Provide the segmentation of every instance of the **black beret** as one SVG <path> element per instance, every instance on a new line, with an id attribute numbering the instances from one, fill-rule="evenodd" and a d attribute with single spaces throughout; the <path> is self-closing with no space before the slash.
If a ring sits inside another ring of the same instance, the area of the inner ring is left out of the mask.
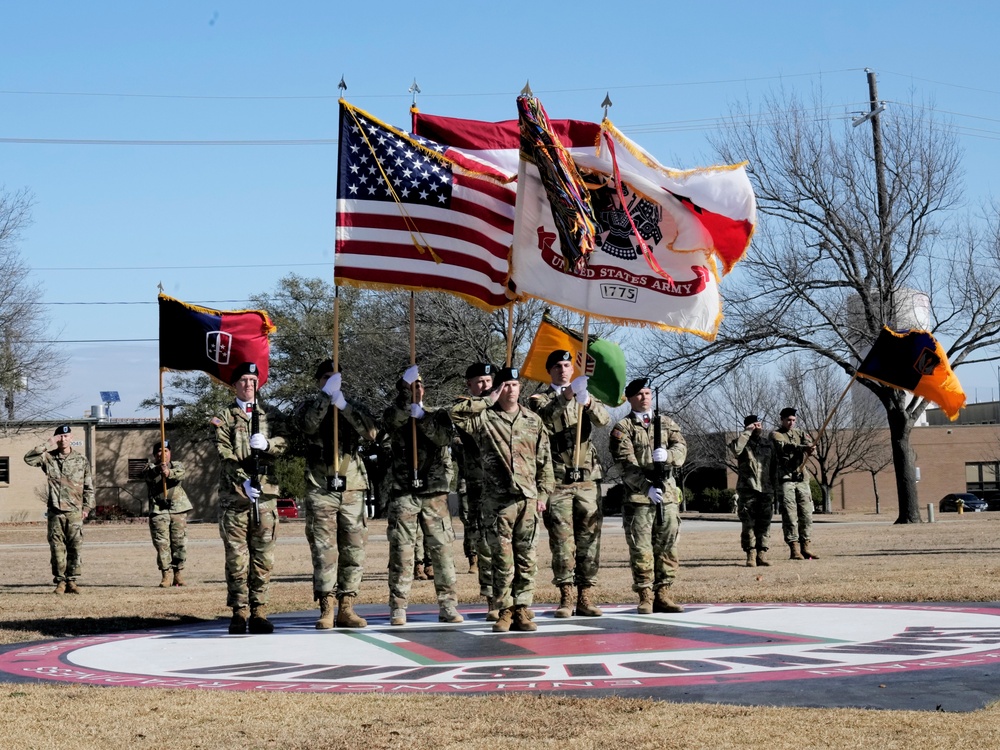
<path id="1" fill-rule="evenodd" d="M 64 434 L 71 434 L 71 428 L 68 424 L 64 424 L 55 428 L 53 435 L 56 436 Z"/>
<path id="2" fill-rule="evenodd" d="M 546 360 L 546 370 L 549 370 L 556 364 L 563 361 L 571 361 L 573 357 L 572 353 L 566 350 L 553 350 L 548 356 Z"/>
<path id="3" fill-rule="evenodd" d="M 498 384 L 514 380 L 518 380 L 520 376 L 518 368 L 514 367 L 506 367 L 501 369 L 494 382 Z"/>
<path id="4" fill-rule="evenodd" d="M 631 398 L 638 394 L 640 390 L 647 388 L 650 382 L 648 378 L 639 378 L 633 380 L 627 384 L 624 392 L 625 398 Z"/>
<path id="5" fill-rule="evenodd" d="M 780 418 L 784 419 L 791 416 L 797 416 L 797 410 L 791 407 L 786 407 L 780 411 Z"/>
<path id="6" fill-rule="evenodd" d="M 332 359 L 325 359 L 318 364 L 315 371 L 315 379 L 318 380 L 329 373 L 331 374 L 335 372 L 334 364 Z"/>
<path id="7" fill-rule="evenodd" d="M 241 378 L 246 375 L 260 376 L 259 369 L 255 363 L 249 362 L 244 362 L 236 367 L 233 371 L 230 377 L 230 384 L 234 384 Z"/>
<path id="8" fill-rule="evenodd" d="M 744 422 L 744 426 L 748 426 L 752 424 L 756 423 L 760 421 L 758 415 L 752 414 L 745 417 Z"/>
<path id="9" fill-rule="evenodd" d="M 495 365 L 485 362 L 478 362 L 469 366 L 466 371 L 465 376 L 466 380 L 488 375 L 491 376 L 495 375 L 498 369 Z"/>
<path id="10" fill-rule="evenodd" d="M 154 453 L 160 453 L 161 449 L 161 443 L 158 441 L 153 444 L 152 451 Z M 167 449 L 170 449 L 170 443 L 169 439 L 163 441 L 162 446 Z"/>

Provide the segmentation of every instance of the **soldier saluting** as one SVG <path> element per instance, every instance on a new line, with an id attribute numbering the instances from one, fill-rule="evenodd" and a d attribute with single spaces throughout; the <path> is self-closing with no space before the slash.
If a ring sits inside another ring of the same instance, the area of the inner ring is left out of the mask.
<path id="1" fill-rule="evenodd" d="M 810 486 L 810 476 L 805 467 L 806 460 L 815 452 L 814 442 L 806 431 L 795 427 L 797 420 L 796 408 L 786 407 L 780 411 L 780 428 L 770 434 L 777 463 L 777 493 L 781 506 L 782 522 L 784 539 L 790 550 L 790 560 L 819 559 L 809 548 L 812 524 L 813 504 Z"/>

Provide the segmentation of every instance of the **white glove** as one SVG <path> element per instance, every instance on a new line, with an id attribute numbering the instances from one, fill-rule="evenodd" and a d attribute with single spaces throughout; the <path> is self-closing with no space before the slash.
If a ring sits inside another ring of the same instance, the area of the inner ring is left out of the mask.
<path id="1" fill-rule="evenodd" d="M 660 505 L 663 501 L 663 491 L 659 488 L 655 486 L 651 486 L 647 492 L 647 495 L 653 504 Z"/>
<path id="2" fill-rule="evenodd" d="M 347 404 L 346 400 L 341 391 L 337 390 L 330 394 L 329 393 L 331 401 L 336 408 L 342 411 L 346 408 Z"/>
<path id="3" fill-rule="evenodd" d="M 422 419 L 425 415 L 425 411 L 420 403 L 412 403 L 410 406 L 411 417 L 418 420 Z"/>
<path id="4" fill-rule="evenodd" d="M 268 439 L 261 433 L 254 433 L 249 440 L 249 445 L 251 449 L 267 451 L 268 446 Z"/>
<path id="5" fill-rule="evenodd" d="M 580 375 L 571 382 L 570 386 L 574 394 L 578 395 L 582 393 L 586 393 L 588 389 L 589 377 L 585 375 Z"/>
<path id="6" fill-rule="evenodd" d="M 252 486 L 249 479 L 243 483 L 243 489 L 247 497 L 252 501 L 256 501 L 259 497 L 261 493 L 261 490 Z"/>
<path id="7" fill-rule="evenodd" d="M 416 381 L 419 376 L 418 365 L 410 365 L 405 371 L 402 378 L 408 385 L 412 385 Z"/>
<path id="8" fill-rule="evenodd" d="M 336 392 L 341 390 L 341 385 L 342 377 L 341 373 L 334 373 L 327 381 L 322 388 L 323 392 L 331 396 Z"/>
<path id="9" fill-rule="evenodd" d="M 654 449 L 652 455 L 652 459 L 654 463 L 659 463 L 668 461 L 668 453 L 666 448 L 660 447 Z"/>

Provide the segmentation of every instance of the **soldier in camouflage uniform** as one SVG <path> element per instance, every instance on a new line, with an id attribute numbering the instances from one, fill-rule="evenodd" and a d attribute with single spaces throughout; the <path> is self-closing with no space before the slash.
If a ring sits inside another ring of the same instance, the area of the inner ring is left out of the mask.
<path id="1" fill-rule="evenodd" d="M 762 425 L 757 415 L 748 415 L 744 421 L 744 429 L 730 444 L 730 448 L 738 463 L 738 473 L 736 487 L 738 495 L 737 512 L 742 524 L 741 535 L 741 545 L 746 555 L 746 567 L 769 566 L 764 553 L 768 550 L 769 532 L 773 512 L 775 465 L 772 442 L 768 439 L 762 439 Z"/>
<path id="2" fill-rule="evenodd" d="M 261 477 L 251 477 L 254 454 L 264 462 L 285 450 L 282 438 L 269 438 L 267 415 L 256 400 L 259 371 L 256 363 L 241 363 L 230 376 L 236 399 L 210 420 L 220 461 L 219 505 L 220 509 L 219 530 L 225 549 L 225 570 L 228 594 L 226 603 L 234 611 L 229 626 L 229 634 L 253 633 L 264 634 L 273 632 L 273 625 L 265 618 L 278 518 L 275 498 L 262 495 L 259 483 Z M 254 409 L 259 421 L 259 431 L 251 434 Z M 258 506 L 259 520 L 254 520 L 253 505 Z"/>
<path id="3" fill-rule="evenodd" d="M 478 444 L 459 427 L 457 431 L 462 446 L 458 454 L 460 509 L 460 517 L 464 525 L 464 549 L 470 563 L 470 572 L 477 572 L 480 588 L 480 595 L 488 600 L 487 621 L 496 621 L 499 614 L 493 602 L 491 554 L 482 516 L 482 494 L 483 488 L 482 462 Z M 489 363 L 479 362 L 468 366 L 465 375 L 468 395 L 459 398 L 452 408 L 452 418 L 457 423 L 466 420 L 476 413 L 490 407 L 494 402 L 485 396 L 492 390 L 494 376 L 498 367 Z"/>
<path id="4" fill-rule="evenodd" d="M 82 555 L 83 522 L 96 503 L 90 462 L 86 456 L 72 450 L 72 436 L 70 425 L 60 425 L 48 441 L 28 451 L 23 458 L 29 466 L 40 467 L 47 477 L 47 537 L 50 548 L 52 572 L 56 594 L 80 592 L 77 580 L 81 573 Z"/>
<path id="5" fill-rule="evenodd" d="M 316 367 L 316 378 L 319 391 L 300 406 L 297 414 L 299 426 L 308 441 L 306 476 L 307 493 L 305 498 L 306 532 L 312 554 L 314 599 L 320 603 L 320 617 L 314 626 L 318 629 L 330 629 L 334 627 L 363 628 L 368 623 L 353 610 L 362 580 L 366 538 L 365 496 L 370 481 L 358 449 L 375 440 L 378 432 L 375 420 L 363 405 L 343 396 L 341 373 L 334 373 L 333 360 L 325 360 Z M 336 450 L 333 441 L 333 419 L 335 410 L 338 414 L 338 432 Z M 334 598 L 339 602 L 335 620 L 333 602 Z"/>
<path id="6" fill-rule="evenodd" d="M 683 608 L 669 597 L 669 588 L 674 582 L 679 564 L 677 545 L 680 523 L 678 490 L 673 474 L 674 469 L 683 465 L 687 453 L 686 442 L 677 423 L 665 415 L 656 416 L 651 412 L 652 395 L 647 378 L 632 380 L 624 390 L 633 412 L 618 422 L 611 432 L 609 446 L 612 456 L 622 469 L 623 483 L 628 491 L 623 507 L 623 526 L 629 548 L 634 590 L 639 594 L 638 614 L 683 612 Z M 661 425 L 661 445 L 654 445 L 655 421 L 658 417 Z M 666 469 L 667 476 L 662 479 L 657 465 Z"/>
<path id="7" fill-rule="evenodd" d="M 805 467 L 805 461 L 816 451 L 812 439 L 806 431 L 795 427 L 798 415 L 794 408 L 788 407 L 780 411 L 780 428 L 770 434 L 777 465 L 777 496 L 781 505 L 782 522 L 784 539 L 790 550 L 790 560 L 819 559 L 810 549 L 810 541 L 812 525 L 813 503 L 810 485 L 810 476 Z"/>
<path id="8" fill-rule="evenodd" d="M 553 615 L 560 619 L 573 615 L 573 593 L 577 594 L 575 614 L 582 616 L 601 616 L 603 611 L 590 601 L 590 589 L 595 585 L 600 562 L 601 527 L 603 519 L 598 483 L 603 473 L 590 437 L 593 426 L 604 426 L 610 424 L 610 417 L 604 405 L 587 392 L 588 377 L 582 376 L 573 379 L 573 355 L 568 350 L 554 350 L 547 358 L 546 367 L 552 380 L 551 389 L 530 397 L 529 405 L 542 419 L 550 436 L 553 469 L 556 483 L 554 491 L 549 497 L 543 520 L 547 529 L 552 557 L 553 583 L 560 589 L 560 603 Z M 574 456 L 579 416 L 583 416 L 578 459 Z M 579 469 L 579 476 L 573 476 L 574 469 Z"/>
<path id="9" fill-rule="evenodd" d="M 185 585 L 182 573 L 186 559 L 186 530 L 188 514 L 193 507 L 181 484 L 185 475 L 183 463 L 171 461 L 170 441 L 164 440 L 162 444 L 158 441 L 152 446 L 153 457 L 142 471 L 142 479 L 146 482 L 149 501 L 149 525 L 152 541 L 157 554 L 157 561 L 161 576 L 160 588 Z"/>
<path id="10" fill-rule="evenodd" d="M 464 619 L 457 609 L 456 578 L 452 547 L 455 537 L 448 505 L 448 495 L 453 474 L 450 447 L 455 435 L 450 415 L 446 409 L 428 409 L 423 406 L 425 391 L 417 366 L 408 367 L 397 385 L 397 398 L 383 413 L 383 424 L 392 441 L 392 495 L 389 505 L 389 589 L 390 625 L 405 625 L 415 557 L 414 545 L 418 527 L 422 529 L 426 548 L 431 558 L 440 622 L 459 623 Z M 416 441 L 416 466 L 414 466 L 414 426 Z"/>
<path id="11" fill-rule="evenodd" d="M 476 442 L 481 452 L 483 468 L 482 514 L 491 549 L 494 603 L 499 609 L 499 617 L 492 627 L 494 632 L 537 630 L 530 611 L 536 574 L 537 514 L 543 513 L 554 483 L 549 440 L 540 416 L 518 404 L 520 389 L 517 369 L 505 368 L 497 375 L 495 405 L 474 414 L 460 425 Z"/>

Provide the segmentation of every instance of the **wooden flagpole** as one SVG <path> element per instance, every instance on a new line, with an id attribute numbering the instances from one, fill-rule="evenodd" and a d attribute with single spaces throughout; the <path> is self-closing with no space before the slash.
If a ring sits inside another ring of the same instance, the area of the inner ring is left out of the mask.
<path id="1" fill-rule="evenodd" d="M 332 415 L 333 445 L 332 465 L 334 480 L 334 485 L 340 492 L 346 488 L 341 485 L 339 469 L 339 410 L 334 406 Z M 335 285 L 333 335 L 333 354 L 332 358 L 334 375 L 339 372 L 339 285 Z"/>
<path id="2" fill-rule="evenodd" d="M 851 378 L 844 390 L 826 417 L 814 441 L 816 445 L 820 442 L 830 421 L 845 397 L 848 391 L 855 381 L 857 377 L 856 372 Z M 799 471 L 803 471 L 810 454 L 803 458 Z"/>
<path id="3" fill-rule="evenodd" d="M 412 454 L 412 489 L 421 489 L 423 484 L 418 472 L 419 460 L 417 440 L 417 420 L 411 416 Z M 410 362 L 411 366 L 416 365 L 415 322 L 415 293 L 411 290 L 409 308 L 409 330 Z M 410 385 L 411 399 L 411 404 L 417 403 L 416 396 L 417 386 L 415 381 Z"/>
<path id="4" fill-rule="evenodd" d="M 574 398 L 577 409 L 577 415 L 576 434 L 574 452 L 574 465 L 572 471 L 572 475 L 566 478 L 576 482 L 582 481 L 582 473 L 580 469 L 582 434 L 582 427 L 585 416 L 585 406 L 575 400 L 575 393 Z M 583 331 L 582 350 L 581 375 L 586 375 L 587 357 L 589 334 L 589 314 L 585 314 Z"/>
<path id="5" fill-rule="evenodd" d="M 512 364 L 513 333 L 514 327 L 514 307 L 515 303 L 511 302 L 508 306 L 506 342 L 506 359 L 505 366 L 509 368 Z"/>
<path id="6" fill-rule="evenodd" d="M 165 434 L 164 402 L 163 389 L 163 368 L 159 368 L 159 408 L 160 426 L 161 448 L 160 457 L 162 462 L 164 456 L 166 439 Z M 163 488 L 164 498 L 167 499 L 167 478 L 161 473 Z"/>

